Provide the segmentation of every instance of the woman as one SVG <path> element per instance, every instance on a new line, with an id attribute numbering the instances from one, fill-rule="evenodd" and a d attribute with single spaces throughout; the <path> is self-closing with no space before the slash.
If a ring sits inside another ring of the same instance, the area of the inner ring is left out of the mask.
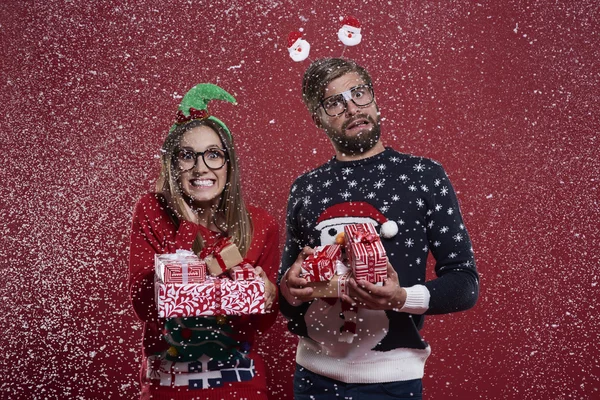
<path id="1" fill-rule="evenodd" d="M 267 277 L 275 277 L 279 262 L 278 243 L 278 228 L 273 218 L 261 209 L 245 205 L 241 195 L 239 173 L 232 135 L 223 122 L 208 114 L 206 107 L 209 100 L 218 99 L 235 102 L 229 94 L 216 85 L 202 84 L 193 88 L 183 99 L 178 112 L 178 118 L 162 146 L 162 168 L 156 187 L 157 193 L 145 194 L 137 204 L 133 218 L 130 249 L 129 288 L 134 309 L 138 317 L 144 322 L 143 355 L 141 375 L 142 399 L 266 399 L 265 365 L 254 349 L 254 340 L 257 332 L 265 332 L 274 322 L 277 315 L 277 288 Z M 179 249 L 191 250 L 198 254 L 225 236 L 236 244 L 244 258 L 253 265 L 264 282 L 267 313 L 236 317 L 230 316 L 182 318 L 163 320 L 158 318 L 154 294 L 154 254 L 173 253 Z"/>

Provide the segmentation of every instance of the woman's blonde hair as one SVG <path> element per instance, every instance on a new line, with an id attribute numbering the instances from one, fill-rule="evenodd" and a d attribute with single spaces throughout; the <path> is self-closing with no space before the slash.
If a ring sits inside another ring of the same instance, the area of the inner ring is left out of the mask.
<path id="1" fill-rule="evenodd" d="M 171 199 L 171 206 L 178 219 L 186 218 L 183 212 L 185 201 L 178 179 L 179 172 L 174 162 L 174 158 L 179 148 L 183 135 L 191 129 L 202 126 L 207 126 L 217 133 L 227 153 L 227 180 L 219 202 L 213 218 L 215 223 L 237 246 L 244 257 L 247 253 L 252 239 L 253 229 L 251 219 L 242 197 L 239 169 L 232 136 L 216 122 L 210 119 L 204 119 L 191 121 L 179 126 L 166 137 L 162 147 L 161 170 L 156 185 L 156 191 L 168 195 Z M 193 251 L 199 253 L 205 245 L 199 232 L 193 246 Z M 221 215 L 223 220 L 217 219 Z M 174 222 L 178 225 L 178 221 Z"/>

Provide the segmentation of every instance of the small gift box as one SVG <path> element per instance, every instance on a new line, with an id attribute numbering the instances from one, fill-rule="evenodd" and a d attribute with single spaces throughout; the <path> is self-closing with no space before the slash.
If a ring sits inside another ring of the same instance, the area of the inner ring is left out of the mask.
<path id="1" fill-rule="evenodd" d="M 243 263 L 228 269 L 228 274 L 232 280 L 253 280 L 257 278 L 256 272 L 253 266 L 250 263 L 244 262 Z"/>
<path id="2" fill-rule="evenodd" d="M 220 315 L 241 315 L 265 313 L 264 282 L 259 279 L 248 281 L 234 281 L 228 278 L 218 278 L 208 277 L 203 283 L 193 284 L 166 284 L 157 280 L 155 284 L 155 294 L 159 318 L 169 318 Z"/>
<path id="3" fill-rule="evenodd" d="M 228 237 L 216 242 L 213 246 L 209 246 L 203 249 L 201 256 L 204 260 L 207 266 L 208 273 L 213 276 L 218 276 L 228 269 L 241 263 L 243 259 L 236 245 L 230 242 Z"/>
<path id="4" fill-rule="evenodd" d="M 312 297 L 317 298 L 339 298 L 344 294 L 348 294 L 348 280 L 353 276 L 347 266 L 343 264 L 340 260 L 336 260 L 334 268 L 334 274 L 331 279 L 327 281 L 309 282 L 306 287 L 312 287 L 313 289 Z"/>
<path id="5" fill-rule="evenodd" d="M 344 294 L 348 294 L 348 280 L 351 276 L 350 272 L 340 275 L 334 275 L 329 281 L 313 282 L 308 283 L 306 287 L 313 287 L 313 292 L 311 296 L 315 298 L 339 298 Z"/>
<path id="6" fill-rule="evenodd" d="M 310 282 L 329 281 L 334 276 L 336 264 L 341 258 L 341 246 L 337 245 L 327 245 L 314 248 L 315 253 L 308 256 L 302 263 L 300 276 Z"/>
<path id="7" fill-rule="evenodd" d="M 160 281 L 167 283 L 199 283 L 204 281 L 206 276 L 206 264 L 202 261 L 192 252 L 184 250 L 178 250 L 174 254 L 155 254 L 155 273 Z"/>
<path id="8" fill-rule="evenodd" d="M 381 241 L 373 225 L 369 223 L 357 224 L 347 225 L 344 227 L 346 252 L 349 265 L 356 280 L 365 280 L 374 283 L 383 282 L 387 277 L 387 258 L 385 250 Z"/>

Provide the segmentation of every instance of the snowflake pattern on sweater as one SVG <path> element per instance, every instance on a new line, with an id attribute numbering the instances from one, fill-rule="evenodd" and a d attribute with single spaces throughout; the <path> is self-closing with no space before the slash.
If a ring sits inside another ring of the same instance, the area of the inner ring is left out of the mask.
<path id="1" fill-rule="evenodd" d="M 431 159 L 399 153 L 387 147 L 383 152 L 363 160 L 343 162 L 335 159 L 299 177 L 291 187 L 287 213 L 287 232 L 280 273 L 280 278 L 293 263 L 304 246 L 316 246 L 331 243 L 347 223 L 372 222 L 378 230 L 384 221 L 395 221 L 399 230 L 393 237 L 382 240 L 390 262 L 398 274 L 400 285 L 407 288 L 420 283 L 427 288 L 431 296 L 426 314 L 441 314 L 465 310 L 473 306 L 478 296 L 478 279 L 471 242 L 464 224 L 455 192 L 442 166 Z M 288 328 L 294 333 L 308 340 L 315 351 L 339 359 L 361 357 L 366 363 L 375 352 L 383 352 L 400 348 L 427 349 L 428 345 L 420 336 L 419 331 L 423 324 L 424 316 L 391 311 L 361 310 L 357 333 L 363 332 L 363 337 L 351 345 L 339 343 L 335 338 L 339 324 L 334 306 L 330 310 L 320 299 L 293 308 L 282 296 L 280 307 L 283 314 L 289 319 Z M 426 266 L 429 252 L 436 259 L 435 271 L 437 278 L 426 282 Z"/>

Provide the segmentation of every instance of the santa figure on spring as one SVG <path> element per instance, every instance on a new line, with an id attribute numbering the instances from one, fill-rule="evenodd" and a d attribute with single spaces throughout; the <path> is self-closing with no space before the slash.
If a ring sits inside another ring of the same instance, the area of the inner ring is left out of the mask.
<path id="1" fill-rule="evenodd" d="M 307 41 L 302 39 L 302 33 L 297 31 L 292 31 L 288 36 L 288 49 L 290 56 L 294 61 L 298 62 L 303 61 L 308 57 L 310 50 L 310 45 Z"/>
<path id="2" fill-rule="evenodd" d="M 338 32 L 338 37 L 341 42 L 346 46 L 353 46 L 358 45 L 361 41 L 362 37 L 361 32 L 361 25 L 357 18 L 351 16 L 347 16 L 341 20 L 342 26 Z"/>

